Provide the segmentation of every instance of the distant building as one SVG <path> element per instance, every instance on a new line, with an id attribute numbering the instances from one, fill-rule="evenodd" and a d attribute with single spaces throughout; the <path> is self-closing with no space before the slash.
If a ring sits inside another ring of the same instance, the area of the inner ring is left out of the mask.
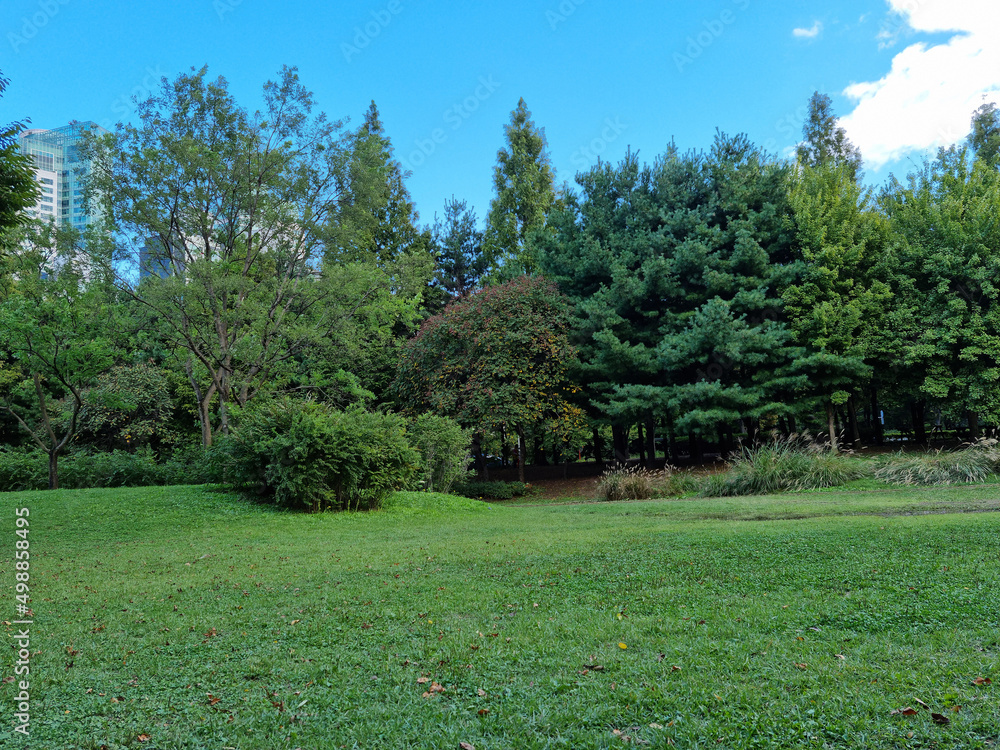
<path id="1" fill-rule="evenodd" d="M 30 129 L 20 133 L 20 150 L 33 160 L 35 173 L 40 189 L 40 197 L 35 206 L 27 210 L 30 216 L 50 220 L 62 227 L 71 227 L 81 232 L 101 217 L 86 211 L 84 203 L 84 182 L 90 166 L 89 162 L 82 158 L 79 147 L 85 132 L 91 131 L 102 133 L 108 132 L 95 123 L 73 121 L 69 124 L 52 130 Z"/>

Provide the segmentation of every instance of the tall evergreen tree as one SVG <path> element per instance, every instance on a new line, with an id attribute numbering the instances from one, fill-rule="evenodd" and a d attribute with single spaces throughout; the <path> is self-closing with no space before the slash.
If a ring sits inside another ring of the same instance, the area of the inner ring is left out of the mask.
<path id="1" fill-rule="evenodd" d="M 891 279 L 896 291 L 893 300 L 918 322 L 901 330 L 899 346 L 905 368 L 917 376 L 917 395 L 932 402 L 955 404 L 967 411 L 973 434 L 981 417 L 996 423 L 1000 420 L 1000 290 L 1000 230 L 996 218 L 1000 210 L 1000 185 L 995 168 L 982 159 L 972 160 L 968 149 L 951 147 L 910 177 L 906 186 L 894 182 L 883 198 L 883 207 L 892 221 L 896 242 Z"/>
<path id="2" fill-rule="evenodd" d="M 743 136 L 732 138 L 719 134 L 709 155 L 679 154 L 673 148 L 651 167 L 642 167 L 631 154 L 617 168 L 605 163 L 578 177 L 583 195 L 549 218 L 550 232 L 542 236 L 541 268 L 575 304 L 576 329 L 580 346 L 581 378 L 595 406 L 614 421 L 636 421 L 652 413 L 672 420 L 678 429 L 698 434 L 718 434 L 740 418 L 753 430 L 759 418 L 785 415 L 795 409 L 791 395 L 805 380 L 790 370 L 796 352 L 783 316 L 781 291 L 802 272 L 788 225 L 787 166 L 769 161 Z"/>
<path id="3" fill-rule="evenodd" d="M 373 260 L 382 265 L 391 265 L 403 255 L 420 247 L 421 237 L 415 223 L 418 216 L 404 181 L 407 175 L 393 155 L 393 148 L 382 123 L 376 104 L 372 101 L 359 128 L 349 134 L 347 163 L 338 180 L 338 199 L 328 223 L 326 259 L 340 262 Z"/>
<path id="4" fill-rule="evenodd" d="M 838 449 L 835 411 L 838 406 L 847 405 L 855 425 L 853 394 L 860 391 L 871 373 L 871 366 L 864 360 L 871 352 L 871 323 L 883 320 L 882 310 L 890 295 L 888 287 L 866 272 L 878 261 L 886 241 L 887 228 L 884 217 L 870 209 L 868 192 L 855 181 L 848 166 L 827 163 L 816 166 L 802 165 L 793 181 L 791 196 L 798 245 L 804 265 L 802 277 L 784 290 L 785 311 L 797 342 L 805 349 L 795 366 L 809 375 L 808 393 L 818 400 L 825 409 L 832 450 Z"/>
<path id="5" fill-rule="evenodd" d="M 532 233 L 543 226 L 555 198 L 554 177 L 544 131 L 536 126 L 522 97 L 511 114 L 510 123 L 504 127 L 506 146 L 498 151 L 494 177 L 495 196 L 491 202 L 484 241 L 484 253 L 492 271 L 502 278 L 509 278 L 524 273 L 534 273 L 537 269 L 536 255 L 533 246 Z"/>
<path id="6" fill-rule="evenodd" d="M 837 125 L 837 119 L 833 112 L 831 99 L 827 95 L 814 92 L 809 102 L 809 114 L 803 129 L 804 140 L 797 148 L 797 156 L 800 164 L 813 167 L 828 165 L 846 168 L 852 179 L 860 179 L 862 164 L 861 152 L 849 140 L 845 130 Z"/>
<path id="7" fill-rule="evenodd" d="M 476 289 L 485 270 L 483 260 L 483 233 L 478 227 L 474 209 L 467 207 L 466 201 L 453 198 L 445 203 L 443 219 L 437 220 L 433 229 L 433 245 L 437 266 L 434 287 L 444 293 L 444 301 L 467 295 Z"/>
<path id="8" fill-rule="evenodd" d="M 865 360 L 865 324 L 877 315 L 878 302 L 887 299 L 888 289 L 881 283 L 869 288 L 864 272 L 884 246 L 884 222 L 869 207 L 870 193 L 857 184 L 861 166 L 861 154 L 837 125 L 829 97 L 815 92 L 810 101 L 810 115 L 803 128 L 803 142 L 798 148 L 798 167 L 791 181 L 791 197 L 798 248 L 806 268 L 801 278 L 784 290 L 785 311 L 797 342 L 805 348 L 795 367 L 809 375 L 809 391 L 823 406 L 832 450 L 838 450 L 835 410 L 845 404 L 854 413 L 853 393 L 863 384 L 872 370 Z"/>

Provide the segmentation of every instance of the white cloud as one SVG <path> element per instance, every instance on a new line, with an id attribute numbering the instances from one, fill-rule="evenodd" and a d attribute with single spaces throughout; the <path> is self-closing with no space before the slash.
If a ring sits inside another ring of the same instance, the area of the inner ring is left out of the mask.
<path id="1" fill-rule="evenodd" d="M 823 27 L 821 22 L 817 20 L 810 28 L 794 28 L 792 34 L 797 38 L 809 38 L 809 39 L 817 37 L 821 31 Z"/>
<path id="2" fill-rule="evenodd" d="M 985 99 L 1000 102 L 1000 5 L 994 0 L 887 0 L 902 24 L 917 32 L 959 32 L 946 43 L 931 45 L 920 43 L 908 46 L 894 57 L 889 73 L 878 81 L 855 83 L 844 89 L 844 94 L 857 102 L 854 110 L 840 121 L 850 138 L 860 149 L 868 165 L 877 168 L 911 154 L 957 143 L 969 133 L 972 113 Z"/>

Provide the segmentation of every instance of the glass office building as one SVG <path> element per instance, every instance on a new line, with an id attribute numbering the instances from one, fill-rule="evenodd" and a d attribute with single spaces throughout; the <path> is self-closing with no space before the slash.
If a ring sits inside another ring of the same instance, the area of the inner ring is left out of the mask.
<path id="1" fill-rule="evenodd" d="M 28 209 L 29 214 L 35 217 L 54 221 L 59 226 L 70 227 L 83 231 L 100 217 L 87 212 L 84 202 L 84 182 L 90 166 L 80 153 L 80 144 L 86 131 L 101 133 L 108 132 L 95 123 L 73 121 L 69 124 L 52 130 L 32 129 L 22 132 L 20 136 L 21 151 L 33 160 L 36 176 L 40 189 L 40 197 L 33 209 Z"/>

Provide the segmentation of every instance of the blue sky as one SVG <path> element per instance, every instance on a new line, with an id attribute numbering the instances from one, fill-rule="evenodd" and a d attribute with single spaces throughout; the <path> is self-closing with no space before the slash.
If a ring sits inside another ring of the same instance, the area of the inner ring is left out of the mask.
<path id="1" fill-rule="evenodd" d="M 1000 102 L 1000 13 L 995 0 L 845 0 L 841 2 L 739 0 L 673 1 L 540 0 L 475 5 L 447 0 L 377 0 L 280 3 L 261 0 L 178 0 L 168 3 L 111 2 L 107 0 L 5 0 L 0 35 L 0 70 L 12 81 L 0 106 L 0 122 L 30 117 L 33 127 L 56 127 L 77 118 L 107 125 L 132 118 L 131 96 L 145 97 L 159 80 L 207 63 L 211 74 L 225 77 L 238 101 L 251 110 L 259 104 L 261 86 L 285 64 L 298 66 L 302 83 L 314 92 L 318 106 L 334 118 L 349 117 L 355 126 L 374 98 L 399 157 L 413 172 L 407 184 L 426 223 L 451 195 L 468 200 L 483 218 L 492 193 L 492 171 L 511 109 L 524 96 L 536 123 L 545 129 L 559 182 L 601 159 L 619 160 L 629 147 L 650 161 L 673 140 L 682 150 L 708 148 L 716 130 L 743 132 L 775 153 L 785 153 L 799 140 L 806 102 L 815 89 L 827 93 L 865 157 L 868 179 L 879 184 L 891 171 L 905 175 L 928 150 L 964 137 L 972 110 L 985 98 Z"/>

